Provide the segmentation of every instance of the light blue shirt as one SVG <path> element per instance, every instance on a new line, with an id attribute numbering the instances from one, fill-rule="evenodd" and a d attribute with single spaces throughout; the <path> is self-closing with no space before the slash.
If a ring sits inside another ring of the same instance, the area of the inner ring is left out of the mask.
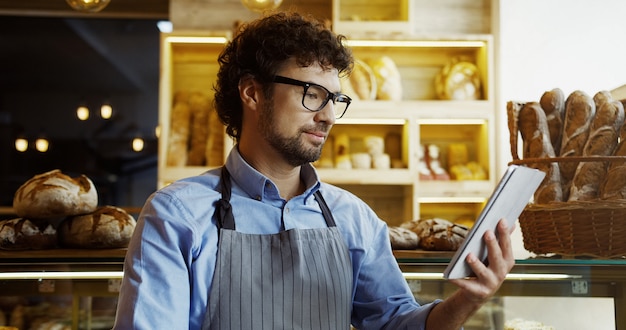
<path id="1" fill-rule="evenodd" d="M 218 242 L 217 229 L 213 215 L 215 202 L 221 197 L 219 192 L 220 170 L 215 169 L 194 177 L 180 180 L 154 193 L 147 201 L 141 213 L 125 260 L 123 281 L 119 298 L 115 329 L 200 329 L 204 318 L 216 261 Z M 234 147 L 226 162 L 233 183 L 231 202 L 237 231 L 256 234 L 271 234 L 280 231 L 282 221 L 286 230 L 294 228 L 321 228 L 326 226 L 321 210 L 313 195 L 319 188 L 328 205 L 349 249 L 353 271 L 353 302 L 351 319 L 354 326 L 360 329 L 423 329 L 427 316 L 434 304 L 420 306 L 415 300 L 392 253 L 386 223 L 378 218 L 369 206 L 352 194 L 337 187 L 320 182 L 314 168 L 309 165 L 302 166 L 301 177 L 308 188 L 304 193 L 287 201 L 281 198 L 275 184 L 245 162 Z"/>

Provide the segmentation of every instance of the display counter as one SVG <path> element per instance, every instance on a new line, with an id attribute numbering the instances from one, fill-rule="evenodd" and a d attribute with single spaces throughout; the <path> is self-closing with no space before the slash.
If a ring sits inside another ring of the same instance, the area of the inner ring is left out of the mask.
<path id="1" fill-rule="evenodd" d="M 101 250 L 71 250 L 60 249 L 40 251 L 0 251 L 0 306 L 7 323 L 21 311 L 24 329 L 28 329 L 35 322 L 54 322 L 65 325 L 65 329 L 104 329 L 112 326 L 117 298 L 123 272 L 125 249 Z M 513 269 L 492 301 L 487 306 L 490 312 L 478 313 L 465 329 L 501 329 L 506 319 L 511 317 L 510 309 L 517 305 L 510 303 L 509 298 L 522 297 L 530 299 L 523 302 L 527 305 L 548 306 L 552 298 L 560 298 L 560 309 L 571 313 L 571 318 L 595 319 L 596 315 L 588 312 L 576 313 L 577 298 L 589 298 L 585 306 L 599 306 L 593 298 L 602 298 L 603 306 L 602 314 L 612 319 L 607 320 L 608 327 L 594 327 L 594 329 L 609 329 L 613 324 L 615 329 L 626 329 L 626 274 L 626 259 L 576 259 L 538 258 L 517 261 Z M 395 251 L 396 257 L 407 281 L 420 302 L 445 297 L 456 289 L 454 285 L 444 280 L 442 274 L 453 254 L 409 251 Z"/>

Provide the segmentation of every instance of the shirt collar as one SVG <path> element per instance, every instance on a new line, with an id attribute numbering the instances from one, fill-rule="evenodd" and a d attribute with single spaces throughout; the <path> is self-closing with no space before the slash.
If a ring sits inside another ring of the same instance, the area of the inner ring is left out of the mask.
<path id="1" fill-rule="evenodd" d="M 237 145 L 232 148 L 225 165 L 229 172 L 233 181 L 251 198 L 259 200 L 277 199 L 278 197 L 276 185 L 268 178 L 248 164 L 239 152 Z M 303 194 L 305 204 L 308 200 L 319 188 L 320 184 L 318 174 L 312 165 L 307 163 L 301 167 L 301 171 L 300 175 L 304 182 L 307 188 Z"/>

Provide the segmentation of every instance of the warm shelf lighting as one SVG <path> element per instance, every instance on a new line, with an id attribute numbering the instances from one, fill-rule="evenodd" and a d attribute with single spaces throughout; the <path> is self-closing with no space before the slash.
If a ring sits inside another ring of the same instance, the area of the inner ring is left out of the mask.
<path id="1" fill-rule="evenodd" d="M 155 127 L 154 134 L 155 132 L 155 137 L 158 138 L 160 137 L 161 133 L 161 127 L 162 126 L 158 125 Z"/>
<path id="2" fill-rule="evenodd" d="M 548 274 L 529 274 L 515 273 L 511 273 L 506 276 L 506 280 L 532 280 L 540 281 L 555 280 L 553 281 L 572 279 L 579 279 L 583 277 L 579 275 L 558 274 L 560 273 Z M 402 274 L 405 279 L 410 280 L 436 280 L 443 279 L 443 273 L 431 273 L 423 272 L 425 273 L 415 272 L 403 272 Z"/>
<path id="3" fill-rule="evenodd" d="M 242 4 L 248 9 L 252 11 L 261 13 L 268 10 L 272 10 L 278 8 L 282 2 L 282 0 L 241 0 Z"/>
<path id="4" fill-rule="evenodd" d="M 28 141 L 26 138 L 22 137 L 18 137 L 15 141 L 15 147 L 17 151 L 21 152 L 25 152 L 28 148 Z"/>
<path id="5" fill-rule="evenodd" d="M 96 13 L 104 9 L 110 2 L 110 0 L 66 0 L 69 6 L 75 10 L 82 12 Z"/>
<path id="6" fill-rule="evenodd" d="M 76 109 L 76 114 L 79 120 L 84 121 L 85 121 L 89 118 L 90 112 L 89 114 L 89 110 L 86 106 L 82 105 Z"/>
<path id="7" fill-rule="evenodd" d="M 478 48 L 486 46 L 486 42 L 482 41 L 462 40 L 346 40 L 346 44 L 351 47 L 404 47 L 441 48 Z"/>
<path id="8" fill-rule="evenodd" d="M 113 111 L 112 106 L 108 103 L 103 103 L 101 106 L 100 110 L 100 114 L 101 118 L 105 119 L 109 119 L 112 117 L 112 113 Z"/>
<path id="9" fill-rule="evenodd" d="M 123 271 L 61 271 L 57 272 L 10 272 L 0 273 L 0 280 L 27 280 L 31 279 L 38 280 L 52 280 L 73 279 L 71 280 L 80 279 L 121 279 L 123 276 Z"/>
<path id="10" fill-rule="evenodd" d="M 139 152 L 143 150 L 144 146 L 144 140 L 140 137 L 135 137 L 132 141 L 132 148 L 135 152 Z"/>
<path id="11" fill-rule="evenodd" d="M 35 141 L 35 148 L 40 152 L 47 152 L 49 147 L 49 141 L 44 137 L 38 137 Z"/>

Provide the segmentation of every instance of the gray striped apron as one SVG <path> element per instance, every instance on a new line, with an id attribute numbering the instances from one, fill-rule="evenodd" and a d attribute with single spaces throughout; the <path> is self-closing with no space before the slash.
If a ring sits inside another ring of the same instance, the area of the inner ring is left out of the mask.
<path id="1" fill-rule="evenodd" d="M 202 329 L 340 329 L 345 330 L 350 328 L 352 281 L 352 267 L 347 248 L 328 207 L 319 191 L 314 194 L 329 228 L 311 229 L 293 229 L 266 235 L 240 233 L 235 230 L 235 223 L 229 203 L 231 183 L 228 172 L 223 166 L 221 179 L 222 197 L 215 209 L 219 232 L 218 255 L 207 307 Z"/>

